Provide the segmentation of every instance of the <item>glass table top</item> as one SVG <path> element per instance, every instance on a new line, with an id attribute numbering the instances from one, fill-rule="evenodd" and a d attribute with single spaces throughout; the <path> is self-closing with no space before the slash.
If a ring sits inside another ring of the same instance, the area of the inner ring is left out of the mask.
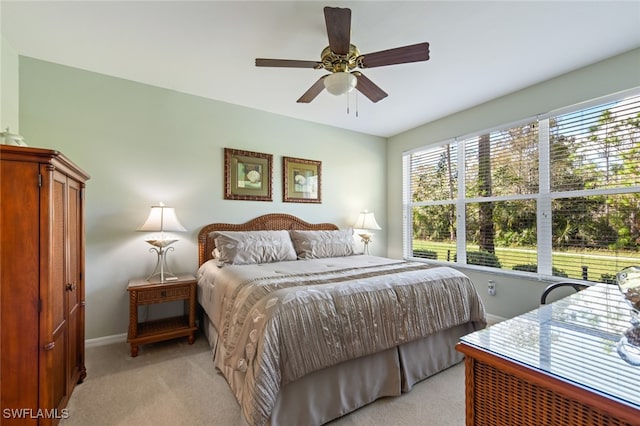
<path id="1" fill-rule="evenodd" d="M 604 395 L 636 408 L 640 409 L 640 367 L 629 364 L 619 355 L 616 346 L 626 330 L 631 327 L 631 310 L 616 285 L 599 284 L 525 314 L 462 337 L 461 341 L 489 352 L 528 366 L 532 368 Z"/>

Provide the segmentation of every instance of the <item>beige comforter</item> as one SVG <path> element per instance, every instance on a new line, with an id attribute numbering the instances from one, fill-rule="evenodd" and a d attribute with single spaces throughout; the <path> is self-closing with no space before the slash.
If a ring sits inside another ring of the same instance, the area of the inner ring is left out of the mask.
<path id="1" fill-rule="evenodd" d="M 463 274 L 449 267 L 432 267 L 419 263 L 381 259 L 360 267 L 309 268 L 309 273 L 289 273 L 272 268 L 263 268 L 270 273 L 259 277 L 254 268 L 243 274 L 241 267 L 224 267 L 213 292 L 219 304 L 214 317 L 214 322 L 226 351 L 225 364 L 246 374 L 241 403 L 245 417 L 250 424 L 263 425 L 269 417 L 281 387 L 311 372 L 351 359 L 374 353 L 471 321 L 484 322 L 484 308 L 471 281 Z M 240 281 L 232 284 L 232 275 L 237 275 Z"/>

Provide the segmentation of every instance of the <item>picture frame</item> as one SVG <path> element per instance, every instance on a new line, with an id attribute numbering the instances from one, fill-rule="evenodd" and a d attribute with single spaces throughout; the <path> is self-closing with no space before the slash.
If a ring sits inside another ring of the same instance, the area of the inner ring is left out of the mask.
<path id="1" fill-rule="evenodd" d="M 321 182 L 322 176 L 321 161 L 310 160 L 290 157 L 283 157 L 283 202 L 310 203 L 321 203 Z"/>
<path id="2" fill-rule="evenodd" d="M 224 198 L 234 200 L 265 201 L 272 201 L 273 154 L 268 154 L 234 149 L 228 148 L 224 148 L 224 181 L 225 187 Z"/>

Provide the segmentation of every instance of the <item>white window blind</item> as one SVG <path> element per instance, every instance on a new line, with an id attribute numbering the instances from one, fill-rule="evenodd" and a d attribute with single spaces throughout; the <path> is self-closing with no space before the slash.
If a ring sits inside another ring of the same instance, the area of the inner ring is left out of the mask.
<path id="1" fill-rule="evenodd" d="M 448 261 L 452 261 L 456 253 L 456 207 L 455 203 L 458 196 L 458 164 L 457 145 L 455 140 L 435 148 L 416 152 L 410 155 L 408 163 L 410 170 L 410 192 L 404 196 L 410 199 L 410 208 L 405 210 L 410 213 L 407 218 L 413 231 L 412 239 L 415 243 L 411 245 L 410 257 L 433 259 Z"/>
<path id="2" fill-rule="evenodd" d="M 613 281 L 616 271 L 632 264 L 640 264 L 637 254 L 640 243 L 640 113 L 640 96 L 635 96 L 550 118 L 550 179 L 552 203 L 552 259 L 553 267 L 569 276 L 594 281 Z"/>
<path id="3" fill-rule="evenodd" d="M 465 150 L 466 235 L 466 262 L 470 264 L 500 268 L 520 266 L 530 269 L 530 264 L 535 264 L 536 252 L 536 225 L 535 221 L 536 201 L 532 198 L 538 189 L 538 128 L 536 120 L 490 132 L 464 140 Z M 519 246 L 519 250 L 501 248 Z"/>
<path id="4" fill-rule="evenodd" d="M 614 101 L 580 108 L 539 120 L 534 119 L 405 154 L 404 210 L 407 230 L 405 245 L 406 257 L 421 258 L 515 271 L 598 281 L 611 281 L 617 271 L 631 264 L 640 264 L 640 96 L 635 95 Z M 459 260 L 456 252 L 466 252 Z"/>

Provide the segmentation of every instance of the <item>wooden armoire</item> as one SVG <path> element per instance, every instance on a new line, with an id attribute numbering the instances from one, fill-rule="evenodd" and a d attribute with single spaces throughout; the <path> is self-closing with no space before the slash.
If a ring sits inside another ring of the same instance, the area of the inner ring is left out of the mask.
<path id="1" fill-rule="evenodd" d="M 88 175 L 60 152 L 54 150 L 4 145 L 0 145 L 0 389 L 1 424 L 37 425 L 57 424 L 61 418 L 71 415 L 65 408 L 74 386 L 86 377 L 84 361 L 85 276 L 84 269 L 84 188 Z"/>

